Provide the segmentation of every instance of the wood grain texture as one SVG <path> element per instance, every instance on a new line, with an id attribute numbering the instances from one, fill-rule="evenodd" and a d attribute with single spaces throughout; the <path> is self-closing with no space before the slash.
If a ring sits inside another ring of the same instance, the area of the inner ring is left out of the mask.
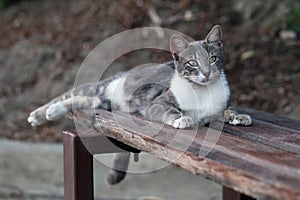
<path id="1" fill-rule="evenodd" d="M 278 116 L 270 113 L 258 110 L 245 107 L 236 107 L 238 112 L 245 113 L 250 115 L 256 119 L 276 125 L 277 125 L 285 129 L 288 128 L 293 129 L 291 130 L 296 130 L 300 131 L 300 125 L 299 127 L 300 121 L 298 120 L 296 120 Z"/>
<path id="2" fill-rule="evenodd" d="M 146 129 L 150 123 L 135 116 L 123 113 L 112 113 L 102 110 L 98 110 L 95 119 L 95 129 L 110 137 L 114 138 L 126 144 L 150 153 L 157 157 L 189 171 L 195 174 L 201 174 L 225 186 L 255 198 L 264 197 L 276 199 L 300 199 L 300 159 L 299 146 L 300 142 L 298 124 L 289 122 L 287 127 L 284 126 L 285 121 L 281 120 L 279 124 L 271 123 L 269 114 L 267 116 L 268 120 L 264 121 L 263 115 L 254 120 L 253 126 L 247 127 L 240 127 L 225 125 L 222 134 L 220 135 L 216 144 L 207 142 L 206 134 L 209 129 L 206 127 L 199 127 L 198 130 L 193 129 L 187 130 L 178 130 L 168 126 L 163 126 L 157 123 L 151 122 L 151 128 Z M 200 150 L 204 148 L 212 149 L 207 155 L 203 157 Z M 214 134 L 213 130 L 210 134 Z"/>

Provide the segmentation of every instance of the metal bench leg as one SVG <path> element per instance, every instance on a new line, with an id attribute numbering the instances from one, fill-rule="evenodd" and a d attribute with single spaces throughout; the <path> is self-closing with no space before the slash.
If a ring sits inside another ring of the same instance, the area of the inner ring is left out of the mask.
<path id="1" fill-rule="evenodd" d="M 255 200 L 255 199 L 251 197 L 237 192 L 230 188 L 223 186 L 223 200 Z"/>
<path id="2" fill-rule="evenodd" d="M 94 200 L 93 175 L 93 155 L 90 154 L 81 141 L 78 135 L 74 134 L 75 133 L 64 132 L 63 137 L 63 143 L 64 143 L 63 147 L 64 153 L 64 200 Z"/>

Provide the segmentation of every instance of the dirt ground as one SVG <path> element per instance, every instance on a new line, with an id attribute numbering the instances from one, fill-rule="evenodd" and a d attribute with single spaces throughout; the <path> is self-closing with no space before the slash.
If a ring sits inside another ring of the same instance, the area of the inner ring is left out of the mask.
<path id="1" fill-rule="evenodd" d="M 63 1 L 57 0 L 34 1 L 25 1 L 0 11 L 0 81 L 0 136 L 19 140 L 57 142 L 61 141 L 60 130 L 72 128 L 72 121 L 65 119 L 58 122 L 52 122 L 42 127 L 32 128 L 27 122 L 27 116 L 32 110 L 72 87 L 76 73 L 81 63 L 90 51 L 98 44 L 110 36 L 129 29 L 147 26 L 159 26 L 179 31 L 195 39 L 202 39 L 214 24 L 219 24 L 223 27 L 226 73 L 231 87 L 233 103 L 262 110 L 293 118 L 300 119 L 300 92 L 299 88 L 300 80 L 300 42 L 298 38 L 287 40 L 280 36 L 280 30 L 285 27 L 284 18 L 295 5 L 278 0 L 272 1 L 223 0 L 211 1 L 203 0 L 193 1 L 185 0 L 168 2 L 156 0 L 149 2 L 141 0 L 124 1 L 70 0 Z M 143 63 L 147 58 L 157 62 L 163 62 L 171 59 L 170 54 L 146 51 L 139 54 L 134 53 L 126 55 L 116 61 L 116 65 L 133 66 Z"/>

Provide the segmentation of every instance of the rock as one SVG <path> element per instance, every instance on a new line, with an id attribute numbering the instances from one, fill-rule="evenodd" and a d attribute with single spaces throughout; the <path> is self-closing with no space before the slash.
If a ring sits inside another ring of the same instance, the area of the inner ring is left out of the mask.
<path id="1" fill-rule="evenodd" d="M 249 50 L 243 53 L 242 54 L 240 58 L 242 61 L 252 58 L 255 54 L 255 51 L 253 50 Z"/>
<path id="2" fill-rule="evenodd" d="M 279 35 L 280 39 L 285 41 L 290 40 L 296 40 L 297 38 L 297 32 L 293 30 L 281 30 L 279 33 Z"/>

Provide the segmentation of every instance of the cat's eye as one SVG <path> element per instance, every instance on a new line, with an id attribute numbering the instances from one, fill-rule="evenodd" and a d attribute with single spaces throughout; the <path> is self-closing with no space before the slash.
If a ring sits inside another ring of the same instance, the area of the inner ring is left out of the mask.
<path id="1" fill-rule="evenodd" d="M 217 56 L 211 56 L 209 59 L 209 63 L 212 63 L 216 62 L 217 58 Z"/>
<path id="2" fill-rule="evenodd" d="M 195 60 L 191 60 L 187 61 L 187 63 L 188 65 L 193 67 L 198 66 L 198 62 Z"/>

